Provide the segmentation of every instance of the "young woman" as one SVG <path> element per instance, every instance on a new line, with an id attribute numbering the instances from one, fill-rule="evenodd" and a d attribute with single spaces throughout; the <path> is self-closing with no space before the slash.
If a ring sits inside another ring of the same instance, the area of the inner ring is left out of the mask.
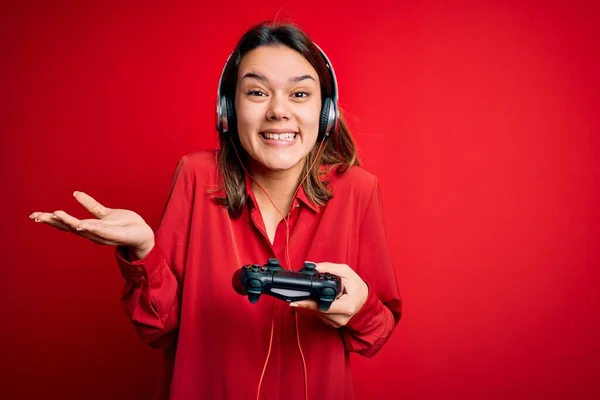
<path id="1" fill-rule="evenodd" d="M 293 25 L 259 24 L 244 34 L 225 65 L 219 87 L 218 109 L 219 151 L 196 151 L 179 159 L 163 218 L 156 234 L 136 212 L 107 208 L 83 192 L 74 192 L 75 198 L 96 217 L 80 221 L 63 211 L 31 214 L 32 218 L 99 243 L 116 246 L 116 261 L 125 280 L 122 304 L 141 338 L 152 347 L 163 349 L 165 362 L 157 399 L 354 399 L 349 353 L 373 357 L 390 337 L 401 316 L 401 299 L 385 236 L 380 193 L 376 177 L 359 166 L 354 143 L 337 108 L 337 82 L 327 57 L 303 32 Z M 289 303 L 264 294 L 256 304 L 232 289 L 232 274 L 245 264 L 265 264 L 269 258 L 277 258 L 285 269 L 299 271 L 306 261 L 316 262 L 317 270 L 341 276 L 344 290 L 327 311 L 321 311 L 315 301 L 307 300 Z"/>

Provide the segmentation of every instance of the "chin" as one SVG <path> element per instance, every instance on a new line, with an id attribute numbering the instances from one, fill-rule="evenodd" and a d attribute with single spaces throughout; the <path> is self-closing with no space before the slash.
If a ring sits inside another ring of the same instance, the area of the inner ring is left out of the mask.
<path id="1" fill-rule="evenodd" d="M 267 163 L 261 163 L 264 167 L 272 171 L 286 171 L 291 169 L 295 167 L 298 163 L 299 162 L 280 162 L 272 163 L 274 162 L 271 162 Z"/>
<path id="2" fill-rule="evenodd" d="M 265 159 L 259 159 L 258 161 L 261 165 L 269 170 L 276 171 L 284 171 L 289 170 L 293 168 L 298 165 L 302 158 L 295 157 L 291 158 L 292 157 L 269 157 Z"/>

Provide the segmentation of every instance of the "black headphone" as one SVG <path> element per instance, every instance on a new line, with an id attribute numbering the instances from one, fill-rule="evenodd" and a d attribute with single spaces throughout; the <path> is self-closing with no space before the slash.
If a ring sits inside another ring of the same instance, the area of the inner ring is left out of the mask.
<path id="1" fill-rule="evenodd" d="M 323 96 L 322 108 L 319 125 L 318 140 L 323 140 L 331 134 L 336 132 L 339 124 L 338 89 L 336 76 L 332 65 L 327 56 L 319 46 L 313 43 L 320 53 L 331 75 L 333 84 L 332 91 L 332 97 Z M 220 77 L 217 96 L 216 127 L 220 134 L 226 134 L 229 130 L 229 126 L 236 126 L 236 117 L 234 103 L 232 99 L 222 94 L 222 88 L 225 71 L 233 54 L 233 51 L 228 57 Z"/>

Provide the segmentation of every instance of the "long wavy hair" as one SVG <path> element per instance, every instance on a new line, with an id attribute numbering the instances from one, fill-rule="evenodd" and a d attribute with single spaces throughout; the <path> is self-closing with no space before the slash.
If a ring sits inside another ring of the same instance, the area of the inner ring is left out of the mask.
<path id="1" fill-rule="evenodd" d="M 318 48 L 308 36 L 294 24 L 263 22 L 252 27 L 242 36 L 234 50 L 224 72 L 222 92 L 230 98 L 234 100 L 239 65 L 245 54 L 261 46 L 286 46 L 298 52 L 313 66 L 319 77 L 322 95 L 332 96 L 332 78 Z M 307 173 L 314 160 L 313 167 L 303 183 L 303 188 L 309 200 L 318 206 L 324 206 L 333 195 L 328 186 L 328 182 L 322 179 L 333 167 L 337 173 L 343 174 L 351 167 L 360 164 L 355 144 L 340 110 L 338 129 L 325 140 L 315 162 L 315 159 L 320 143 L 319 140 L 307 156 L 299 182 Z M 231 217 L 236 218 L 241 214 L 246 201 L 245 172 L 239 162 L 243 162 L 247 170 L 248 155 L 241 145 L 236 126 L 229 126 L 228 132 L 219 136 L 220 147 L 217 153 L 217 162 L 222 181 L 219 191 L 225 195 L 215 197 L 215 201 L 226 208 Z M 239 158 L 235 153 L 238 149 Z"/>

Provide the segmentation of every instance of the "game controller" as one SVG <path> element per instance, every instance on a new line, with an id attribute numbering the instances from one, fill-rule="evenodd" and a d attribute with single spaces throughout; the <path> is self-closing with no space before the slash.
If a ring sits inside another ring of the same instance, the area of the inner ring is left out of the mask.
<path id="1" fill-rule="evenodd" d="M 281 267 L 278 259 L 270 258 L 266 264 L 262 266 L 257 264 L 245 265 L 235 272 L 232 279 L 233 288 L 241 295 L 247 295 L 250 303 L 257 303 L 262 293 L 289 302 L 310 299 L 315 300 L 319 305 L 320 310 L 327 311 L 335 299 L 342 293 L 342 282 L 339 276 L 327 273 L 319 273 L 316 269 L 316 264 L 306 261 L 303 268 L 298 271 L 286 270 Z"/>

